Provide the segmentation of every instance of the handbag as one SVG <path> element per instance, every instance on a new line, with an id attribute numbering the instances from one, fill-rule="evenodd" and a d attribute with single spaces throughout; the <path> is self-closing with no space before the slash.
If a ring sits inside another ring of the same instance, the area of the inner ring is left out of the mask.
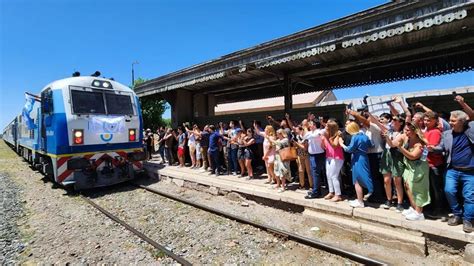
<path id="1" fill-rule="evenodd" d="M 279 150 L 279 154 L 282 161 L 289 161 L 296 160 L 297 158 L 297 152 L 296 147 L 286 147 Z"/>

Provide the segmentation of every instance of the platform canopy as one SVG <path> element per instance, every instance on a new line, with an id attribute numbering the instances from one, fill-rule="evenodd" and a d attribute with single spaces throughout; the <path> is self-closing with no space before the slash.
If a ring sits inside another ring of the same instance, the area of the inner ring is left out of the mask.
<path id="1" fill-rule="evenodd" d="M 474 1 L 463 0 L 418 1 L 394 1 L 318 26 L 226 55 L 216 59 L 149 80 L 137 87 L 136 91 L 140 97 L 155 94 L 167 95 L 177 90 L 183 90 L 193 95 L 212 95 L 212 104 L 225 103 L 270 97 L 285 96 L 285 106 L 291 106 L 291 95 L 294 94 L 411 79 L 472 70 L 474 63 Z"/>

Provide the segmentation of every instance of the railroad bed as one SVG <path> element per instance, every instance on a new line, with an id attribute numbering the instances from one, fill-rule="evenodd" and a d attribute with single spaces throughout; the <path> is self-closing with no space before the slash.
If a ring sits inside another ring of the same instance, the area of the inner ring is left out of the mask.
<path id="1" fill-rule="evenodd" d="M 330 246 L 315 240 L 304 237 L 234 215 L 222 212 L 218 210 L 165 193 L 142 186 L 131 188 L 124 187 L 120 188 L 113 188 L 114 194 L 110 191 L 94 193 L 87 193 L 83 199 L 99 208 L 101 212 L 128 229 L 155 247 L 158 254 L 169 256 L 181 264 L 193 263 L 197 264 L 208 263 L 288 263 L 307 264 L 331 262 L 336 264 L 351 263 L 357 262 L 372 265 L 380 265 L 382 262 Z M 244 254 L 244 259 L 235 253 Z M 123 195 L 117 197 L 118 192 Z"/>

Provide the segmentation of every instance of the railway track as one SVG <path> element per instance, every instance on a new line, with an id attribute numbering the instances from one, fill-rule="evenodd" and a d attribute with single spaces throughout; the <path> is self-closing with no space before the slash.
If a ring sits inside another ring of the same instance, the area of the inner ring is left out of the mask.
<path id="1" fill-rule="evenodd" d="M 90 199 L 84 196 L 85 195 L 80 195 L 81 198 L 90 205 L 101 212 L 109 218 L 117 223 L 121 225 L 131 232 L 157 249 L 160 250 L 173 259 L 177 262 L 184 266 L 188 266 L 193 265 L 184 258 L 170 251 L 155 241 L 130 225 L 100 206 Z"/>
<path id="2" fill-rule="evenodd" d="M 270 233 L 301 244 L 325 251 L 329 253 L 343 257 L 365 265 L 387 265 L 387 263 L 349 251 L 333 246 L 329 244 L 299 235 L 294 233 L 256 222 L 228 213 L 194 202 L 175 196 L 171 194 L 141 185 L 133 183 L 129 183 L 136 187 L 169 199 L 191 206 L 222 217 L 236 221 L 243 224 L 247 224 Z M 138 230 L 100 206 L 90 199 L 83 195 L 80 195 L 83 200 L 115 222 L 121 225 L 128 230 L 157 249 L 163 252 L 177 262 L 183 265 L 193 265 L 184 258 L 172 252 Z"/>
<path id="3" fill-rule="evenodd" d="M 273 234 L 275 234 L 298 243 L 322 250 L 366 265 L 388 265 L 387 263 L 368 257 L 333 246 L 329 244 L 312 239 L 287 231 L 259 223 L 228 213 L 194 202 L 172 195 L 168 193 L 147 187 L 147 186 L 131 183 L 132 185 L 150 192 L 194 207 L 238 222 L 250 225 Z"/>

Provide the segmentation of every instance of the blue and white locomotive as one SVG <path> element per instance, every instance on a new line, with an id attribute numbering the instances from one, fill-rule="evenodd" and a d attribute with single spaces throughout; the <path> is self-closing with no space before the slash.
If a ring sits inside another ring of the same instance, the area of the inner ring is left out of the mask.
<path id="1" fill-rule="evenodd" d="M 133 179 L 137 173 L 143 170 L 143 162 L 145 155 L 142 144 L 142 119 L 139 101 L 134 91 L 128 87 L 110 79 L 100 78 L 98 72 L 91 76 L 80 76 L 77 72 L 72 77 L 52 82 L 44 88 L 39 96 L 26 94 L 27 101 L 22 114 L 17 116 L 5 129 L 3 133 L 3 139 L 35 167 L 50 177 L 56 182 L 65 186 L 72 186 L 76 189 L 83 189 L 110 185 Z"/>

